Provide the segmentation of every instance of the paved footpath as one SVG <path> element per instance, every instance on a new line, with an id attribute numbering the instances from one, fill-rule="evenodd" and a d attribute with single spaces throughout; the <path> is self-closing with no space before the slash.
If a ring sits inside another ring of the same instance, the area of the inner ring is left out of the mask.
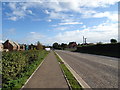
<path id="1" fill-rule="evenodd" d="M 53 51 L 52 50 L 46 58 L 42 65 L 38 69 L 34 74 L 31 79 L 27 82 L 23 89 L 26 88 L 68 88 L 67 82 L 66 81 L 61 70 L 56 58 Z"/>

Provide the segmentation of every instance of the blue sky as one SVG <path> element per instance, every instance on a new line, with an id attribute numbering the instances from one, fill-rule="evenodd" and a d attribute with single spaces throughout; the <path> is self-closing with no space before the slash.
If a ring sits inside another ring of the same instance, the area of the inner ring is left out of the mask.
<path id="1" fill-rule="evenodd" d="M 118 3 L 116 3 L 120 0 L 70 0 L 72 1 L 64 0 L 62 1 L 58 0 L 54 0 L 47 2 L 43 0 L 31 0 L 28 2 L 11 2 L 2 2 L 2 41 L 4 41 L 7 39 L 18 42 L 19 43 L 27 43 L 25 44 L 35 43 L 39 41 L 43 44 L 47 45 L 51 45 L 55 42 L 62 43 L 68 43 L 72 41 L 74 41 L 78 43 L 82 43 L 82 38 L 84 35 L 87 39 L 87 42 L 92 43 L 102 42 L 106 43 L 110 41 L 111 37 L 112 38 L 118 39 Z"/>

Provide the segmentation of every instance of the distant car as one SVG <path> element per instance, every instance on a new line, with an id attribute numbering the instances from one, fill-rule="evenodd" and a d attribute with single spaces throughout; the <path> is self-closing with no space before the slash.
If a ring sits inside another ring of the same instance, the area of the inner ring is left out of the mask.
<path id="1" fill-rule="evenodd" d="M 52 49 L 48 48 L 45 48 L 46 51 L 50 51 Z"/>

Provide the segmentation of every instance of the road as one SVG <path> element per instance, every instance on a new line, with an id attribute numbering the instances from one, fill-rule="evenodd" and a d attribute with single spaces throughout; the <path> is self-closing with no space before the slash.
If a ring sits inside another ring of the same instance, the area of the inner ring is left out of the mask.
<path id="1" fill-rule="evenodd" d="M 63 60 L 78 74 L 91 88 L 118 88 L 118 59 L 116 58 L 109 57 L 97 55 L 87 54 L 80 53 L 67 51 L 57 50 L 56 51 Z"/>

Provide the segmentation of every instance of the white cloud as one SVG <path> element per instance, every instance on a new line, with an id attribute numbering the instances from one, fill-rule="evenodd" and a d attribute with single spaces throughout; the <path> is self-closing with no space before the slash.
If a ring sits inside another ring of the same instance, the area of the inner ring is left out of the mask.
<path id="1" fill-rule="evenodd" d="M 56 12 L 50 12 L 49 16 L 50 14 L 49 18 L 52 19 L 64 19 L 68 17 L 67 14 L 66 14 L 59 12 L 60 13 Z"/>
<path id="2" fill-rule="evenodd" d="M 83 29 L 87 28 L 86 25 L 84 25 L 80 28 L 85 28 Z"/>
<path id="3" fill-rule="evenodd" d="M 0 40 L 0 43 L 4 43 L 4 41 L 2 40 Z"/>
<path id="4" fill-rule="evenodd" d="M 47 10 L 43 11 L 47 14 L 51 13 Z"/>
<path id="5" fill-rule="evenodd" d="M 53 30 L 59 30 L 63 31 L 69 29 L 69 27 L 58 27 Z"/>
<path id="6" fill-rule="evenodd" d="M 28 43 L 26 44 L 35 43 L 38 41 L 41 41 L 43 44 L 43 41 L 45 37 L 46 36 L 40 33 L 36 32 L 32 31 L 34 32 L 29 32 L 26 36 L 25 38 L 24 36 L 24 39 L 19 40 L 23 43 Z"/>
<path id="7" fill-rule="evenodd" d="M 95 43 L 100 41 L 105 42 L 109 42 L 111 38 L 115 38 L 118 39 L 118 25 L 117 23 L 113 23 L 105 22 L 107 23 L 103 23 L 96 26 L 86 28 L 86 29 L 81 30 L 67 31 L 60 33 L 55 36 L 53 40 L 57 41 L 61 43 L 62 42 L 66 42 L 66 43 L 71 41 L 75 41 L 79 43 L 82 43 L 82 37 L 84 36 L 86 37 L 88 42 L 92 42 Z"/>
<path id="8" fill-rule="evenodd" d="M 76 19 L 75 15 L 77 13 L 81 13 L 84 17 L 89 18 L 93 17 L 94 18 L 101 18 L 105 17 L 112 21 L 117 21 L 118 18 L 115 17 L 117 17 L 117 13 L 115 12 L 100 12 L 93 10 L 94 8 L 99 7 L 107 7 L 111 5 L 113 5 L 119 1 L 120 0 L 92 0 L 94 1 L 88 0 L 56 0 L 56 2 L 46 1 L 37 2 L 37 0 L 34 1 L 38 3 L 33 3 L 33 1 L 33 0 L 27 2 L 32 2 L 32 3 L 21 3 L 21 0 L 20 3 L 9 3 L 9 6 L 12 11 L 11 13 L 6 13 L 6 16 L 7 14 L 9 20 L 11 20 L 16 21 L 25 17 L 30 14 L 31 15 L 33 15 L 33 11 L 29 9 L 31 8 L 35 8 L 39 9 L 40 8 L 46 11 L 43 11 L 50 16 L 47 19 L 48 22 L 51 22 L 52 19 L 58 19 L 62 21 L 57 25 L 70 25 L 81 24 L 83 23 L 79 21 L 81 20 L 76 20 Z M 72 40 L 77 40 L 75 41 L 81 42 L 82 40 L 82 36 L 85 35 L 88 39 L 89 42 L 94 42 L 100 40 L 104 40 L 108 41 L 108 39 L 116 37 L 117 29 L 117 24 L 113 23 L 105 23 L 97 26 L 89 27 L 87 28 L 84 24 L 83 27 L 84 30 L 82 30 L 68 31 L 60 33 L 53 38 L 49 39 L 46 39 L 46 42 L 53 42 L 53 40 L 64 42 L 68 42 Z M 27 39 L 31 40 L 39 40 L 39 39 L 44 37 L 44 35 L 39 34 L 41 33 L 32 32 L 28 35 Z M 58 29 L 63 30 L 65 30 L 65 27 L 58 27 Z M 69 15 L 68 11 L 73 13 L 73 15 Z M 39 20 L 38 21 L 42 19 L 35 19 L 37 20 L 35 21 Z M 82 18 L 81 16 L 79 19 Z M 57 26 L 56 24 L 55 26 Z M 75 14 L 74 13 L 75 11 Z"/>
<path id="9" fill-rule="evenodd" d="M 9 3 L 9 7 L 13 10 L 17 9 L 16 8 L 16 3 Z"/>
<path id="10" fill-rule="evenodd" d="M 118 13 L 116 12 L 102 12 L 98 13 L 95 13 L 92 17 L 98 18 L 102 18 L 105 17 L 113 21 L 118 21 Z"/>
<path id="11" fill-rule="evenodd" d="M 49 19 L 46 21 L 50 22 L 53 20 Z"/>
<path id="12" fill-rule="evenodd" d="M 36 32 L 30 32 L 28 36 L 28 38 L 32 39 L 33 40 L 38 40 L 44 37 L 45 36 L 41 34 Z"/>
<path id="13" fill-rule="evenodd" d="M 19 3 L 15 2 L 12 2 L 8 3 L 8 6 L 11 10 L 12 11 L 8 13 L 7 11 L 6 14 L 7 15 L 9 20 L 16 21 L 23 18 L 28 15 L 34 15 L 32 11 L 29 9 L 27 9 L 31 6 L 28 6 L 32 4 L 30 3 Z M 5 3 L 5 5 L 6 5 L 6 4 Z"/>
<path id="14" fill-rule="evenodd" d="M 18 18 L 14 16 L 13 17 L 9 17 L 8 20 L 16 21 Z"/>
<path id="15" fill-rule="evenodd" d="M 32 15 L 34 15 L 32 11 L 31 9 L 30 11 L 31 6 L 33 8 L 38 8 L 45 9 L 44 12 L 49 15 L 49 18 L 52 19 L 62 19 L 60 20 L 67 18 L 69 18 L 69 14 L 68 16 L 67 12 L 73 12 L 82 13 L 84 17 L 89 17 L 97 12 L 93 10 L 93 8 L 100 7 L 106 7 L 112 5 L 113 5 L 119 1 L 120 0 L 96 0 L 92 1 L 88 0 L 62 0 L 63 1 L 59 0 L 51 0 L 47 1 L 41 0 L 34 0 L 34 2 L 33 0 L 31 4 L 31 1 L 27 1 L 26 3 L 14 3 L 16 2 L 12 3 L 9 3 L 9 7 L 10 7 L 12 11 L 11 16 L 9 16 L 10 20 L 14 20 L 15 21 L 23 18 L 29 14 Z M 17 19 L 14 18 L 16 17 Z M 112 20 L 112 17 L 111 18 Z"/>
<path id="16" fill-rule="evenodd" d="M 68 22 L 66 23 L 59 23 L 59 25 L 71 25 L 80 24 L 84 24 L 81 22 Z"/>
<path id="17" fill-rule="evenodd" d="M 35 34 L 37 32 L 30 32 L 30 34 Z"/>
<path id="18" fill-rule="evenodd" d="M 74 41 L 78 43 L 82 43 L 83 36 L 85 36 L 87 38 L 87 42 L 90 43 L 95 43 L 100 42 L 107 43 L 111 41 L 109 40 L 113 38 L 118 39 L 118 24 L 116 23 L 104 22 L 106 23 L 102 23 L 100 24 L 95 26 L 89 27 L 83 26 L 87 28 L 85 28 L 82 30 L 66 31 L 63 30 L 63 31 L 59 33 L 52 37 L 45 37 L 43 42 L 41 42 L 47 45 L 49 45 L 47 44 L 51 45 L 55 42 L 62 43 L 68 43 L 72 41 Z"/>
<path id="19" fill-rule="evenodd" d="M 33 18 L 32 21 L 41 21 L 43 19 L 37 18 Z"/>
<path id="20" fill-rule="evenodd" d="M 34 13 L 30 10 L 27 10 L 28 14 L 34 15 L 32 14 Z"/>

